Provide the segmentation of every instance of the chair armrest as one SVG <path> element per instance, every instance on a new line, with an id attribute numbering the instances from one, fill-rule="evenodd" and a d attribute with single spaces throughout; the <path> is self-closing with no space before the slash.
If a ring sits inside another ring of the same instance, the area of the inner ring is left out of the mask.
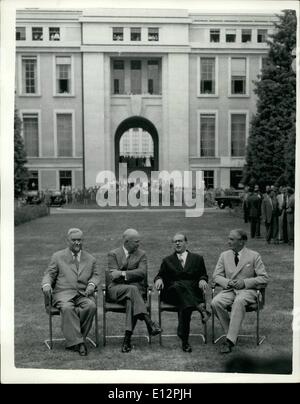
<path id="1" fill-rule="evenodd" d="M 52 306 L 52 295 L 51 290 L 48 294 L 44 293 L 43 292 L 44 300 L 44 304 L 46 309 Z"/>

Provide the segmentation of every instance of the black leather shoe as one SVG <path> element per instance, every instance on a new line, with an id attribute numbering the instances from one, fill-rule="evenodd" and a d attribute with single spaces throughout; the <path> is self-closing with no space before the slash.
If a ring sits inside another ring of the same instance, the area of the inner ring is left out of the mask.
<path id="1" fill-rule="evenodd" d="M 131 351 L 132 349 L 131 341 L 129 339 L 125 338 L 122 345 L 121 350 L 122 353 L 127 353 Z"/>
<path id="2" fill-rule="evenodd" d="M 221 344 L 220 349 L 220 353 L 224 354 L 231 353 L 232 351 L 233 344 L 231 343 L 227 340 Z"/>
<path id="3" fill-rule="evenodd" d="M 82 356 L 87 356 L 87 354 L 88 354 L 86 345 L 84 343 L 80 343 L 78 349 L 79 355 Z"/>
<path id="4" fill-rule="evenodd" d="M 67 350 L 75 352 L 78 352 L 78 344 L 74 345 L 64 348 Z"/>
<path id="5" fill-rule="evenodd" d="M 182 343 L 182 350 L 185 352 L 191 353 L 192 352 L 192 348 L 190 344 L 188 343 Z"/>
<path id="6" fill-rule="evenodd" d="M 150 335 L 151 336 L 155 336 L 162 333 L 163 330 L 161 329 L 157 323 L 153 322 L 152 321 L 151 328 L 150 326 L 148 330 Z"/>

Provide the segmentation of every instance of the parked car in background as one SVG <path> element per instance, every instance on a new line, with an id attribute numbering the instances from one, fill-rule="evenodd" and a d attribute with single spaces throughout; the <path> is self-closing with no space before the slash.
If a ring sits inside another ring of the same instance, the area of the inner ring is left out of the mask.
<path id="1" fill-rule="evenodd" d="M 38 204 L 42 203 L 42 198 L 40 196 L 38 191 L 27 191 L 25 195 L 25 200 L 26 204 Z"/>
<path id="2" fill-rule="evenodd" d="M 230 196 L 229 194 L 215 197 L 215 200 L 220 209 L 224 209 L 226 207 L 232 208 L 234 207 L 242 204 L 242 191 L 232 191 L 231 189 L 230 194 L 231 192 Z"/>
<path id="3" fill-rule="evenodd" d="M 61 207 L 62 205 L 66 203 L 66 201 L 65 197 L 61 191 L 50 191 L 50 193 L 47 197 L 47 202 L 46 202 L 48 206 L 57 206 Z"/>

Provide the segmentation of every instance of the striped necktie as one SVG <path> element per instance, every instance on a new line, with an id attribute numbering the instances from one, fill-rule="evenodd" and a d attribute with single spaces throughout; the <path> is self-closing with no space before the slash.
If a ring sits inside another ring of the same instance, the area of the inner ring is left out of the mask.
<path id="1" fill-rule="evenodd" d="M 184 268 L 184 260 L 182 255 L 180 253 L 179 258 L 179 260 L 181 264 L 182 268 Z"/>

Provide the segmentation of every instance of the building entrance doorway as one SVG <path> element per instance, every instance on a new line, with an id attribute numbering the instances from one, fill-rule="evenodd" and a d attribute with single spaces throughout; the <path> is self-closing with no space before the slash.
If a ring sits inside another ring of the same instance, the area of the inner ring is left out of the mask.
<path id="1" fill-rule="evenodd" d="M 156 129 L 150 121 L 141 117 L 131 117 L 122 122 L 117 129 L 115 137 L 115 167 L 116 177 L 119 178 L 119 163 L 127 163 L 127 169 L 128 175 L 133 171 L 142 171 L 146 173 L 150 182 L 151 171 L 158 171 L 158 134 Z"/>

